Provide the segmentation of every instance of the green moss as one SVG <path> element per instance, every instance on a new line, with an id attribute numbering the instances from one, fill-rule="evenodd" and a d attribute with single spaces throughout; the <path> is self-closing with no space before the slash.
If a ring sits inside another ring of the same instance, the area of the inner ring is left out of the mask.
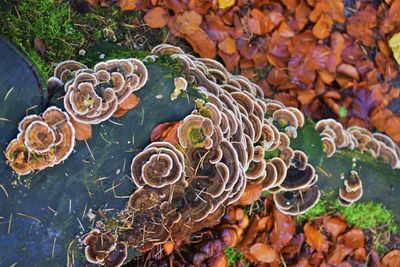
<path id="1" fill-rule="evenodd" d="M 228 265 L 231 266 L 232 266 L 237 262 L 243 259 L 244 259 L 244 257 L 243 253 L 237 250 L 233 247 L 228 247 L 224 249 L 224 253 L 227 255 L 228 259 Z"/>
<path id="2" fill-rule="evenodd" d="M 311 220 L 329 212 L 339 212 L 343 214 L 349 224 L 354 225 L 362 229 L 367 229 L 372 228 L 381 231 L 389 230 L 392 233 L 398 233 L 398 228 L 393 213 L 389 210 L 382 206 L 382 204 L 373 202 L 363 203 L 356 203 L 346 207 L 341 206 L 336 199 L 321 199 L 316 206 L 303 215 L 297 217 L 299 221 Z M 332 196 L 333 194 L 329 192 L 327 195 Z"/>
<path id="3" fill-rule="evenodd" d="M 5 3 L 0 10 L 0 18 L 1 32 L 13 41 L 31 59 L 38 69 L 43 78 L 47 78 L 48 73 L 52 66 L 52 62 L 69 59 L 74 54 L 80 46 L 83 40 L 83 35 L 74 28 L 74 24 L 72 20 L 72 13 L 68 2 L 56 3 L 51 0 L 28 0 L 26 1 L 19 1 L 15 3 L 8 1 L 8 7 Z M 41 56 L 34 44 L 35 37 L 38 42 L 42 41 L 45 47 L 45 53 Z"/>

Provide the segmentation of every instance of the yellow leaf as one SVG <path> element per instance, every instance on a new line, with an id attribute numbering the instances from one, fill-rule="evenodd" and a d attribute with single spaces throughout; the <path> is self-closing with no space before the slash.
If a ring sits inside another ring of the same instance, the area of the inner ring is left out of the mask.
<path id="1" fill-rule="evenodd" d="M 218 2 L 219 8 L 223 9 L 231 7 L 234 5 L 236 0 L 218 0 Z"/>
<path id="2" fill-rule="evenodd" d="M 400 32 L 392 36 L 392 37 L 389 41 L 389 45 L 393 52 L 395 58 L 398 64 L 400 64 Z"/>

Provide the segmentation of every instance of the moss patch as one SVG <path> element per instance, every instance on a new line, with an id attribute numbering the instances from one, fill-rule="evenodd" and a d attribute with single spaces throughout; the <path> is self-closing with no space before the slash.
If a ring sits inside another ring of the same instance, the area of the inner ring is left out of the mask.
<path id="1" fill-rule="evenodd" d="M 244 259 L 244 257 L 243 253 L 237 250 L 236 248 L 232 247 L 228 247 L 224 249 L 224 253 L 227 255 L 228 259 L 228 265 L 230 266 L 234 266 L 234 264 Z"/>

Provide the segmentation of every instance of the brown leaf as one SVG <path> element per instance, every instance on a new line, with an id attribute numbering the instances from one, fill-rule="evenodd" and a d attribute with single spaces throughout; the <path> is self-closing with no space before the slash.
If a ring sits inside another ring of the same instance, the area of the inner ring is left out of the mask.
<path id="1" fill-rule="evenodd" d="M 115 112 L 114 112 L 112 116 L 116 118 L 122 117 L 123 116 L 129 111 L 128 109 L 124 109 L 120 107 L 119 106 Z"/>
<path id="2" fill-rule="evenodd" d="M 342 244 L 336 244 L 329 254 L 327 258 L 329 264 L 336 266 L 342 262 L 346 256 L 348 256 L 352 251 L 353 250 L 349 248 Z"/>
<path id="3" fill-rule="evenodd" d="M 177 30 L 181 33 L 186 35 L 190 35 L 195 33 L 199 31 L 201 22 L 202 22 L 202 18 L 197 12 L 193 11 L 185 11 L 185 12 L 177 16 L 175 22 L 175 26 Z"/>
<path id="4" fill-rule="evenodd" d="M 71 116 L 70 118 L 71 122 L 75 129 L 75 139 L 78 140 L 82 141 L 83 140 L 87 140 L 91 138 L 92 136 L 92 126 L 89 124 L 85 124 L 75 121 Z"/>
<path id="5" fill-rule="evenodd" d="M 333 23 L 334 23 L 332 19 L 329 15 L 323 14 L 322 14 L 313 28 L 312 31 L 315 37 L 316 37 L 319 39 L 324 39 L 328 37 L 331 33 L 333 27 Z"/>
<path id="6" fill-rule="evenodd" d="M 35 49 L 39 52 L 41 56 L 45 56 L 44 55 L 46 52 L 46 46 L 43 40 L 37 37 L 35 37 L 34 40 L 34 45 Z"/>
<path id="7" fill-rule="evenodd" d="M 293 219 L 293 217 L 286 215 L 282 213 L 276 208 L 274 207 L 272 212 L 274 220 L 274 226 L 270 235 L 271 246 L 275 248 L 279 252 L 293 237 L 295 233 L 295 223 Z"/>
<path id="8" fill-rule="evenodd" d="M 365 239 L 363 231 L 359 229 L 355 228 L 353 228 L 353 229 L 344 234 L 344 244 L 348 247 L 354 249 L 364 247 L 365 243 Z"/>
<path id="9" fill-rule="evenodd" d="M 236 43 L 234 39 L 230 37 L 228 37 L 218 43 L 218 48 L 223 52 L 227 54 L 232 54 L 236 53 L 237 49 L 236 47 Z"/>
<path id="10" fill-rule="evenodd" d="M 399 267 L 400 265 L 400 250 L 392 250 L 383 257 L 382 262 L 386 267 Z"/>
<path id="11" fill-rule="evenodd" d="M 208 58 L 215 58 L 216 56 L 217 51 L 215 43 L 213 42 L 203 30 L 199 28 L 197 31 L 191 34 L 187 35 L 185 35 L 185 39 L 189 42 L 195 52 L 199 54 L 201 57 Z"/>
<path id="12" fill-rule="evenodd" d="M 367 7 L 362 10 L 355 13 L 349 18 L 346 24 L 346 29 L 348 34 L 353 37 L 363 42 L 363 44 L 367 46 L 371 46 L 375 44 L 375 40 L 376 36 L 372 29 L 376 26 L 377 22 L 376 17 L 376 11 L 371 5 L 367 5 Z"/>
<path id="13" fill-rule="evenodd" d="M 329 247 L 328 241 L 327 241 L 325 236 L 309 222 L 305 224 L 304 228 L 304 232 L 306 239 L 307 244 L 311 247 L 312 251 L 314 249 L 320 252 L 327 252 Z"/>
<path id="14" fill-rule="evenodd" d="M 127 97 L 124 101 L 119 104 L 119 107 L 123 109 L 129 110 L 137 106 L 139 102 L 139 98 L 134 94 L 133 93 Z"/>
<path id="15" fill-rule="evenodd" d="M 147 12 L 144 17 L 144 21 L 149 27 L 154 28 L 162 28 L 166 26 L 169 18 L 168 11 L 161 7 L 154 7 Z"/>
<path id="16" fill-rule="evenodd" d="M 136 8 L 137 0 L 118 0 L 117 6 L 118 5 L 122 11 L 127 11 L 134 10 Z"/>
<path id="17" fill-rule="evenodd" d="M 275 249 L 270 246 L 266 245 L 262 243 L 257 243 L 250 247 L 250 254 L 259 261 L 262 262 L 266 263 L 270 263 L 276 260 L 277 258 L 278 257 L 276 252 Z"/>

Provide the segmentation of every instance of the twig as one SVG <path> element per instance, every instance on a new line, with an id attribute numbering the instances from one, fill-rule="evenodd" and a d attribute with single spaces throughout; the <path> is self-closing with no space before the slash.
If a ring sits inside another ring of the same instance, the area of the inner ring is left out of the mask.
<path id="1" fill-rule="evenodd" d="M 37 218 L 23 213 L 17 212 L 16 214 L 20 216 L 26 217 L 37 221 L 40 223 L 41 223 L 41 220 Z"/>

